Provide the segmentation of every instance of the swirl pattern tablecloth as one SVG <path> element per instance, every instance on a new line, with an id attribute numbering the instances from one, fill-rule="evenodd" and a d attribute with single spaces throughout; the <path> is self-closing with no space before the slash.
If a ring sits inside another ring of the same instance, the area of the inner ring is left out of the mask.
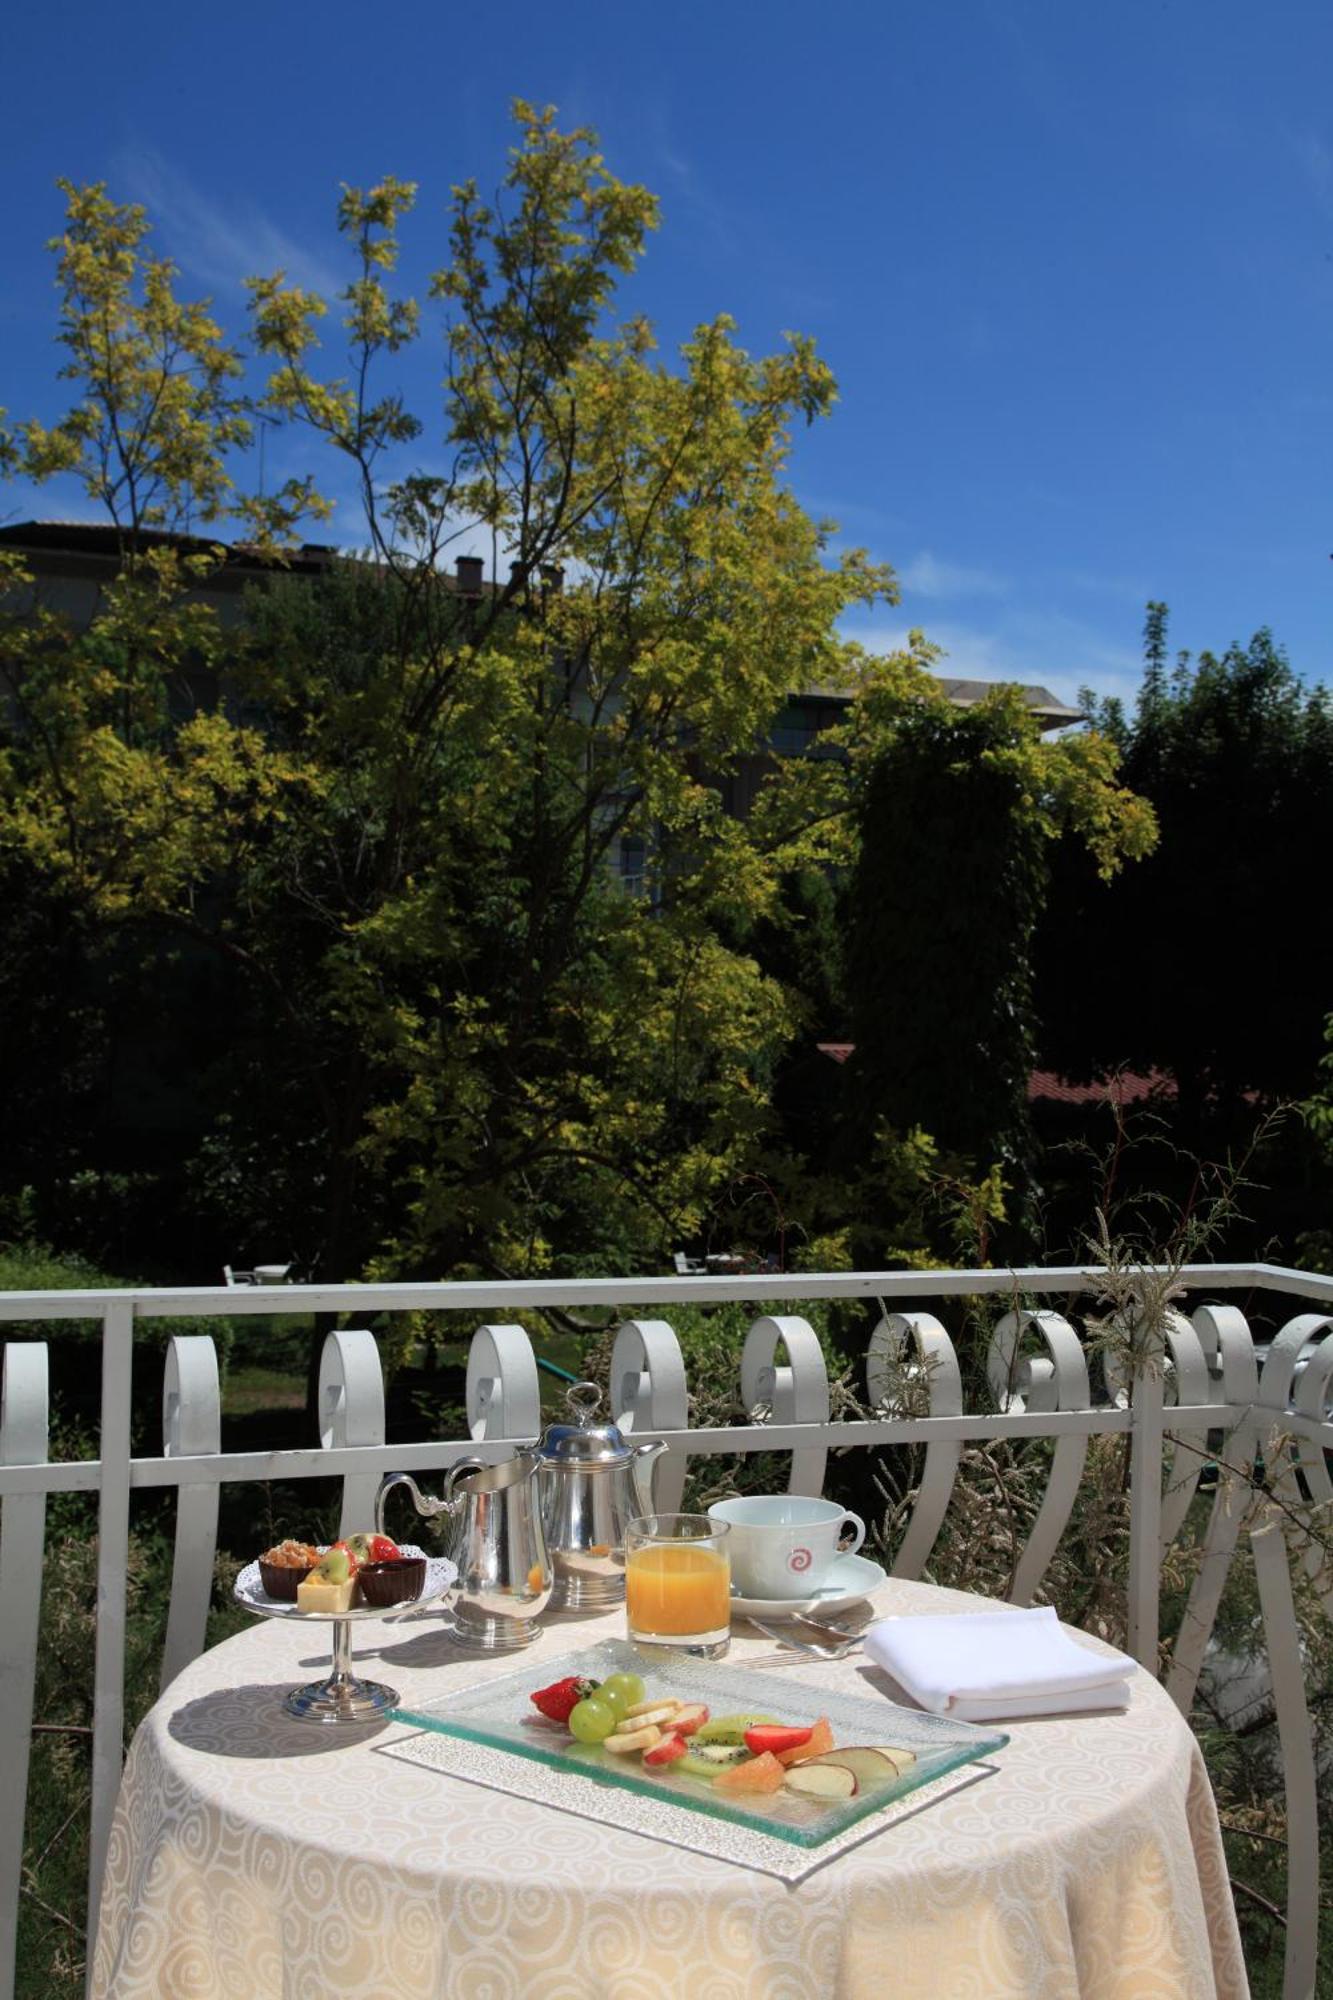
<path id="1" fill-rule="evenodd" d="M 131 1749 L 110 1842 L 91 1990 L 95 2000 L 686 2000 L 825 2000 L 891 1994 L 899 2000 L 1235 2000 L 1248 1993 L 1214 1804 L 1196 1742 L 1161 1688 L 1138 1673 L 1127 1713 L 1013 1724 L 999 1775 L 855 1847 L 796 1885 L 373 1753 L 407 1731 L 391 1724 L 330 1731 L 286 1717 L 280 1699 L 290 1684 L 318 1677 L 327 1630 L 267 1622 L 205 1654 L 180 1676 L 144 1721 Z M 419 1701 L 515 1664 L 461 1656 L 434 1612 L 414 1620 L 355 1628 L 355 1666 Z M 857 1655 L 833 1664 L 782 1654 L 738 1626 L 729 1664 L 752 1663 L 773 1705 L 783 1678 L 887 1686 Z M 540 1686 L 542 1658 L 622 1633 L 624 1613 L 555 1617 L 526 1657 Z M 877 1609 L 899 1613 L 976 1609 L 978 1600 L 895 1580 L 876 1594 Z"/>

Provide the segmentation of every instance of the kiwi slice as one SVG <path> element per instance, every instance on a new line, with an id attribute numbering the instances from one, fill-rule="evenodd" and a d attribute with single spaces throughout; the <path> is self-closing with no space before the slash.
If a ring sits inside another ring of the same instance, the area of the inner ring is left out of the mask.
<path id="1" fill-rule="evenodd" d="M 742 1743 L 731 1745 L 706 1745 L 704 1750 L 688 1750 L 685 1755 L 674 1760 L 668 1768 L 674 1772 L 679 1772 L 711 1780 L 716 1778 L 721 1772 L 738 1764 L 753 1761 L 752 1754 Z"/>
<path id="2" fill-rule="evenodd" d="M 745 1731 L 760 1726 L 781 1726 L 779 1719 L 765 1713 L 745 1713 L 722 1716 L 705 1724 L 693 1735 L 693 1743 L 699 1745 L 709 1744 L 743 1746 Z"/>

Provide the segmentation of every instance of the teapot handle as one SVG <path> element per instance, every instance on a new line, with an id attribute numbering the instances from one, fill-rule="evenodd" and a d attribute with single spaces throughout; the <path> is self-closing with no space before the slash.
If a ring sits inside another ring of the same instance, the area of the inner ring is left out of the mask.
<path id="1" fill-rule="evenodd" d="M 384 1531 L 386 1504 L 389 1492 L 399 1484 L 408 1487 L 416 1513 L 423 1518 L 431 1518 L 449 1510 L 449 1499 L 440 1500 L 422 1493 L 413 1477 L 405 1472 L 395 1472 L 385 1476 L 382 1480 L 376 1496 L 374 1512 L 376 1533 L 382 1535 Z"/>
<path id="2" fill-rule="evenodd" d="M 455 1485 L 460 1478 L 487 1470 L 485 1461 L 475 1457 L 459 1459 L 449 1468 L 445 1480 L 444 1499 L 438 1504 L 440 1511 L 453 1511 L 461 1504 L 454 1496 Z"/>

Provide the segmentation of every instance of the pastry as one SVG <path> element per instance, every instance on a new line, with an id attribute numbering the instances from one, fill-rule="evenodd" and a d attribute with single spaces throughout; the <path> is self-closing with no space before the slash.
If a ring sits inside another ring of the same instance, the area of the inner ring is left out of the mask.
<path id="1" fill-rule="evenodd" d="M 296 1602 L 299 1584 L 311 1574 L 321 1560 L 321 1550 L 313 1545 L 288 1538 L 261 1555 L 258 1564 L 262 1586 L 268 1597 L 285 1602 Z"/>
<path id="2" fill-rule="evenodd" d="M 426 1559 L 422 1556 L 405 1555 L 400 1552 L 393 1558 L 364 1563 L 358 1573 L 363 1602 L 370 1607 L 385 1608 L 418 1599 L 424 1587 L 426 1575 Z"/>

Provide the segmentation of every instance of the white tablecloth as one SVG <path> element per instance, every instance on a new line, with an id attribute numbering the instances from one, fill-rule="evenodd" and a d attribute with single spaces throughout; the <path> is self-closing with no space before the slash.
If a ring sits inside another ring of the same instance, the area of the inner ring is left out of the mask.
<path id="1" fill-rule="evenodd" d="M 1159 1686 L 1138 1673 L 1128 1713 L 1013 1724 L 999 1774 L 868 1840 L 795 1885 L 375 1754 L 370 1747 L 409 1733 L 395 1724 L 355 1741 L 282 1715 L 285 1688 L 318 1677 L 326 1631 L 269 1621 L 207 1653 L 182 1674 L 142 1724 L 131 1750 L 110 1843 L 92 1990 L 100 2000 L 552 2000 L 828 2000 L 830 1996 L 890 1996 L 899 2000 L 1239 2000 L 1248 1993 L 1212 1796 L 1194 1738 Z M 434 1616 L 405 1625 L 361 1624 L 353 1632 L 356 1669 L 419 1701 L 516 1666 L 515 1656 L 479 1663 L 451 1649 Z M 555 1617 L 525 1656 L 539 1687 L 542 1658 L 624 1632 L 622 1611 L 593 1618 Z M 838 1664 L 800 1660 L 755 1670 L 774 1706 L 783 1676 L 865 1690 L 859 1653 Z M 881 1613 L 978 1609 L 978 1599 L 893 1580 L 875 1598 Z M 775 1660 L 775 1647 L 739 1626 L 727 1664 Z"/>

